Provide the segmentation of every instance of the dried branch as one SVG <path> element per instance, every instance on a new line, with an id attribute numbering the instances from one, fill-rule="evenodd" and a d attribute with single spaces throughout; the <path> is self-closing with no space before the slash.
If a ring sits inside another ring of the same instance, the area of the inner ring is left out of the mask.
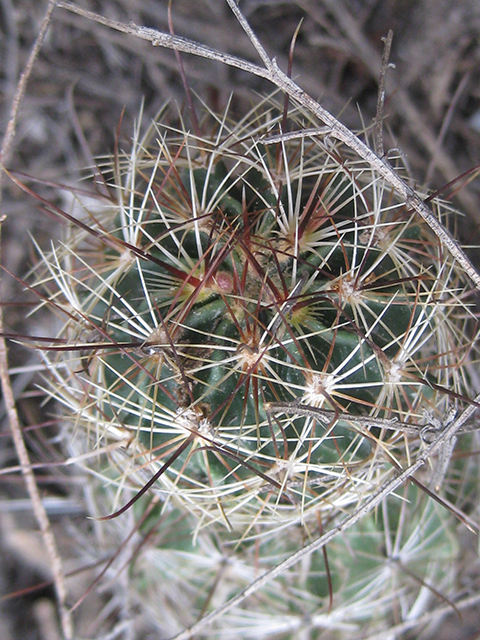
<path id="1" fill-rule="evenodd" d="M 457 241 L 435 216 L 428 206 L 412 188 L 401 178 L 390 164 L 380 157 L 349 129 L 306 93 L 278 67 L 275 58 L 270 58 L 256 36 L 234 0 L 226 0 L 236 18 L 264 63 L 264 68 L 242 59 L 220 52 L 191 40 L 133 24 L 127 26 L 119 22 L 79 8 L 68 2 L 58 2 L 59 6 L 109 27 L 149 41 L 155 46 L 159 46 L 221 62 L 268 80 L 302 106 L 311 112 L 326 126 L 321 129 L 321 135 L 327 135 L 342 142 L 364 160 L 404 199 L 407 210 L 415 210 L 425 221 L 475 285 L 480 291 L 480 275 Z"/>
<path id="2" fill-rule="evenodd" d="M 159 46 L 217 61 L 270 81 L 296 102 L 314 114 L 324 125 L 315 130 L 296 132 L 290 135 L 306 136 L 311 135 L 335 138 L 353 150 L 375 170 L 404 199 L 407 209 L 414 210 L 422 217 L 480 290 L 480 276 L 458 243 L 449 232 L 438 220 L 423 200 L 398 175 L 395 170 L 383 157 L 383 142 L 381 136 L 381 128 L 383 116 L 383 101 L 377 110 L 377 127 L 381 127 L 377 139 L 376 153 L 359 138 L 307 94 L 286 74 L 278 66 L 274 58 L 270 58 L 243 15 L 234 0 L 226 0 L 262 61 L 263 67 L 246 60 L 224 53 L 188 39 L 133 24 L 126 25 L 80 8 L 69 2 L 58 2 L 58 6 L 108 27 L 151 42 L 153 46 Z M 175 636 L 176 640 L 190 638 L 233 607 L 238 605 L 283 572 L 313 552 L 323 548 L 338 535 L 353 526 L 414 474 L 426 462 L 429 457 L 451 443 L 478 406 L 472 403 L 459 417 L 444 427 L 406 470 L 392 470 L 392 478 L 384 483 L 377 492 L 362 504 L 355 512 L 329 531 L 260 577 L 239 594 L 188 629 Z M 65 594 L 58 557 L 46 514 L 36 510 L 41 503 L 18 422 L 8 377 L 5 343 L 0 339 L 0 371 L 16 446 L 29 491 L 52 558 L 58 596 L 62 610 L 62 617 L 65 637 L 71 637 L 70 622 L 64 606 Z M 23 74 L 18 90 L 1 156 L 3 163 L 8 158 L 15 127 L 16 116 L 31 66 Z M 55 3 L 50 2 L 45 20 L 33 51 L 38 51 Z M 385 426 L 390 429 L 399 429 L 400 423 L 391 423 Z M 338 414 L 336 418 L 349 419 L 348 414 Z M 274 136 L 267 141 L 289 138 Z M 401 423 L 405 432 L 410 425 Z M 270 328 L 273 335 L 276 328 L 275 324 Z M 475 403 L 480 401 L 479 394 L 475 399 Z"/>
<path id="3" fill-rule="evenodd" d="M 384 44 L 384 52 L 382 58 L 382 67 L 380 75 L 378 91 L 377 107 L 375 121 L 375 146 L 376 152 L 380 158 L 384 158 L 383 129 L 384 111 L 386 88 L 386 80 L 388 69 L 392 67 L 389 63 L 391 49 L 393 38 L 393 31 L 389 30 L 387 37 L 383 38 Z"/>
<path id="4" fill-rule="evenodd" d="M 151 42 L 153 46 L 158 46 L 180 52 L 194 55 L 223 63 L 229 66 L 234 67 L 263 78 L 270 79 L 270 74 L 262 67 L 237 57 L 217 51 L 207 46 L 180 36 L 174 35 L 131 23 L 127 25 L 120 22 L 83 9 L 67 1 L 59 1 L 57 5 L 85 18 L 121 32 Z"/>
<path id="5" fill-rule="evenodd" d="M 259 590 L 302 559 L 321 549 L 339 535 L 349 529 L 373 510 L 387 497 L 395 491 L 426 463 L 429 458 L 444 446 L 444 443 L 452 439 L 459 430 L 471 417 L 477 409 L 476 404 L 471 404 L 454 420 L 439 433 L 433 442 L 418 455 L 416 461 L 401 473 L 396 474 L 382 485 L 379 490 L 368 499 L 351 515 L 346 518 L 319 538 L 310 543 L 264 574 L 246 588 L 223 605 L 200 620 L 191 627 L 173 637 L 169 640 L 188 640 L 235 606 L 240 604 L 251 595 Z M 473 400 L 477 404 L 480 400 L 480 394 Z"/>
<path id="6" fill-rule="evenodd" d="M 0 304 L 0 377 L 4 400 L 14 444 L 35 516 L 40 528 L 52 570 L 64 637 L 68 639 L 73 637 L 73 632 L 71 619 L 66 607 L 66 589 L 64 580 L 61 560 L 50 524 L 36 481 L 31 465 L 21 428 L 9 375 L 8 358 L 6 343 L 3 333 L 3 312 Z M 43 43 L 52 15 L 56 2 L 50 0 L 33 47 L 21 76 L 14 96 L 7 127 L 0 151 L 0 169 L 4 168 L 11 155 L 19 110 L 33 66 Z M 0 170 L 0 205 L 1 203 L 1 184 L 4 172 Z M 3 216 L 0 220 L 0 229 L 5 218 Z"/>

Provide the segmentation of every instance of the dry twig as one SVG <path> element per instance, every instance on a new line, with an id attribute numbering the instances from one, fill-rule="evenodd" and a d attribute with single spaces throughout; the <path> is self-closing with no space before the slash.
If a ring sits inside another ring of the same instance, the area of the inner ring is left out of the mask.
<path id="1" fill-rule="evenodd" d="M 473 415 L 477 408 L 475 404 L 471 404 L 454 420 L 441 431 L 430 445 L 421 452 L 413 463 L 401 473 L 397 473 L 389 480 L 351 515 L 346 518 L 319 538 L 310 543 L 264 574 L 242 591 L 223 605 L 200 620 L 190 628 L 175 636 L 170 640 L 187 640 L 222 616 L 226 611 L 238 605 L 289 568 L 314 552 L 321 549 L 339 535 L 352 527 L 374 509 L 388 496 L 394 492 L 428 461 L 430 457 L 443 447 L 444 443 L 455 437 L 455 435 Z M 480 402 L 480 394 L 474 399 L 474 403 Z"/>
<path id="2" fill-rule="evenodd" d="M 480 291 L 480 275 L 466 255 L 459 243 L 437 218 L 418 194 L 404 181 L 387 161 L 381 158 L 373 151 L 357 136 L 305 92 L 278 67 L 275 58 L 271 59 L 256 36 L 234 0 L 226 0 L 235 16 L 262 60 L 263 67 L 190 40 L 131 23 L 127 26 L 119 22 L 79 8 L 69 2 L 58 2 L 59 6 L 109 27 L 140 38 L 151 41 L 153 46 L 159 46 L 221 62 L 268 80 L 295 101 L 316 116 L 326 126 L 321 128 L 319 135 L 337 139 L 355 152 L 404 199 L 407 210 L 415 210 L 427 223 L 449 252 L 457 261 L 474 284 Z"/>
<path id="3" fill-rule="evenodd" d="M 31 465 L 20 424 L 10 380 L 6 342 L 3 336 L 3 313 L 0 305 L 0 376 L 5 404 L 15 447 L 35 516 L 39 525 L 48 555 L 50 560 L 59 607 L 63 633 L 66 639 L 73 638 L 73 631 L 70 616 L 66 607 L 66 593 L 61 560 L 47 514 L 45 510 Z M 19 111 L 29 77 L 44 40 L 52 15 L 56 3 L 52 0 L 49 4 L 30 55 L 17 87 L 13 102 L 5 136 L 0 151 L 0 168 L 4 168 L 10 157 L 12 151 L 16 125 Z M 1 203 L 1 182 L 4 174 L 0 172 L 0 205 Z"/>

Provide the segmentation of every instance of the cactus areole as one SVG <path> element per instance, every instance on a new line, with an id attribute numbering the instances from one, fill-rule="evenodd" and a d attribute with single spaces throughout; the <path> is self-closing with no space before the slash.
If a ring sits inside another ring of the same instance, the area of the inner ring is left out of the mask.
<path id="1" fill-rule="evenodd" d="M 51 275 L 43 279 L 57 308 L 68 315 L 61 334 L 72 344 L 86 343 L 85 349 L 49 362 L 54 375 L 53 392 L 86 433 L 93 434 L 100 449 L 112 442 L 129 442 L 122 454 L 131 460 L 129 479 L 137 489 L 156 473 L 154 488 L 166 502 L 173 498 L 206 522 L 220 520 L 229 528 L 305 521 L 309 513 L 334 511 L 360 499 L 374 472 L 388 472 L 388 458 L 382 450 L 400 440 L 396 432 L 362 428 L 341 419 L 324 424 L 311 417 L 269 411 L 270 402 L 299 403 L 357 415 L 418 422 L 425 404 L 443 409 L 440 388 L 459 388 L 456 376 L 459 346 L 453 322 L 463 309 L 447 302 L 467 286 L 429 227 L 402 204 L 384 181 L 342 145 L 307 137 L 265 144 L 265 136 L 279 131 L 283 114 L 272 102 L 264 102 L 260 110 L 232 125 L 226 115 L 217 119 L 214 134 L 208 138 L 155 124 L 141 140 L 136 135 L 131 152 L 104 169 L 110 197 L 93 208 L 83 204 L 63 243 L 44 259 Z M 291 111 L 288 121 L 289 128 L 312 126 L 303 113 Z"/>

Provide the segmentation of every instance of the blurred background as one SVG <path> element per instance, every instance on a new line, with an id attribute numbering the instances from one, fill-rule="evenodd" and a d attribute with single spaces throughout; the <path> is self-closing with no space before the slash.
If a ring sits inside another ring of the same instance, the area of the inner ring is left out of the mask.
<path id="1" fill-rule="evenodd" d="M 270 55 L 286 70 L 292 36 L 301 22 L 293 59 L 293 76 L 297 83 L 352 130 L 369 128 L 375 115 L 383 42 L 390 28 L 394 32 L 385 108 L 385 149 L 398 149 L 405 158 L 413 186 L 438 190 L 480 163 L 480 2 L 471 0 L 243 0 L 241 8 Z M 184 106 L 185 94 L 175 53 L 107 28 L 57 7 L 44 44 L 37 58 L 20 108 L 13 153 L 7 168 L 28 177 L 28 184 L 44 198 L 62 201 L 61 185 L 77 185 L 94 158 L 113 153 L 116 135 L 126 148 L 142 103 L 145 123 L 152 119 L 168 100 Z M 0 591 L 3 596 L 39 584 L 45 585 L 25 595 L 4 601 L 0 617 L 0 637 L 6 640 L 57 640 L 58 634 L 50 572 L 21 475 L 2 402 L 0 409 Z M 29 451 L 63 557 L 76 558 L 85 522 L 81 499 L 81 478 L 61 466 L 62 452 L 55 440 L 55 423 L 51 405 L 42 404 L 34 369 L 37 356 L 12 343 L 10 350 L 13 384 Z M 48 4 L 37 0 L 0 0 L 0 134 L 4 134 L 18 83 Z M 56 222 L 7 178 L 3 186 L 2 264 L 14 275 L 24 277 L 33 261 L 32 236 L 41 247 L 47 247 L 56 230 Z M 171 22 L 175 33 L 258 63 L 255 53 L 223 0 L 171 0 Z M 213 110 L 223 112 L 232 97 L 230 112 L 240 117 L 273 88 L 263 81 L 217 63 L 184 55 L 182 59 L 190 88 Z M 169 31 L 168 2 L 161 0 L 110 0 L 79 2 L 75 4 L 117 21 Z M 468 175 L 443 191 L 462 214 L 456 232 L 478 266 L 480 255 L 473 245 L 480 245 L 480 179 Z M 48 335 L 40 314 L 35 315 L 35 327 L 28 317 L 31 302 L 20 281 L 3 272 L 0 291 L 6 331 Z M 442 637 L 454 640 L 480 638 L 479 615 L 472 609 L 461 621 L 454 615 L 444 624 Z M 474 547 L 465 544 L 464 566 L 458 573 L 470 586 L 478 582 Z M 101 598 L 96 597 L 82 610 L 86 624 L 101 611 Z M 89 580 L 79 576 L 79 584 L 86 586 Z"/>

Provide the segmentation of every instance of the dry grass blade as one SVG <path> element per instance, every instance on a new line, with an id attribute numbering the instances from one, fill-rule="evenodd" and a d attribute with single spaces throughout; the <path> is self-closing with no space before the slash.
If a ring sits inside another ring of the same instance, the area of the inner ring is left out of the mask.
<path id="1" fill-rule="evenodd" d="M 63 633 L 66 639 L 73 638 L 73 630 L 69 612 L 66 607 L 66 591 L 61 560 L 56 543 L 32 468 L 20 425 L 10 380 L 6 342 L 3 336 L 3 311 L 0 305 L 0 375 L 4 399 L 6 406 L 13 438 L 27 488 L 51 564 L 58 601 Z M 18 114 L 30 74 L 43 42 L 52 17 L 55 2 L 51 1 L 48 6 L 37 37 L 16 91 L 6 132 L 0 152 L 0 207 L 2 199 L 3 168 L 8 161 L 12 150 L 13 142 Z"/>

